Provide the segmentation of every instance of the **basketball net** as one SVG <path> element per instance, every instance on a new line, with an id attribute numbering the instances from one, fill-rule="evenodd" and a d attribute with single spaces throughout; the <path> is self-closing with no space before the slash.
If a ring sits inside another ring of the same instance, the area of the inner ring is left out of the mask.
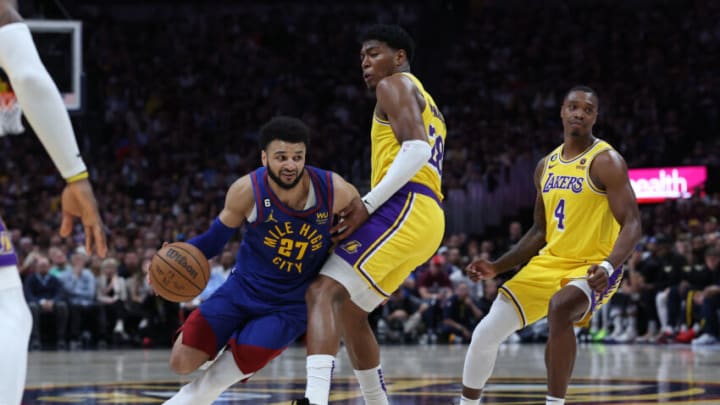
<path id="1" fill-rule="evenodd" d="M 22 112 L 16 98 L 15 93 L 8 91 L 0 92 L 0 136 L 11 134 L 20 134 L 24 132 L 25 128 L 23 127 L 21 118 Z"/>

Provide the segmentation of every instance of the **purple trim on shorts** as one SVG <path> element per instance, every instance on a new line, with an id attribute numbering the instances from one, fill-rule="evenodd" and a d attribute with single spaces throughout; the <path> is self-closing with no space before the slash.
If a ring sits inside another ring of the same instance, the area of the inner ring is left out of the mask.
<path id="1" fill-rule="evenodd" d="M 0 267 L 8 266 L 17 265 L 18 262 L 17 257 L 14 253 L 10 252 L 12 253 L 7 253 L 0 255 Z"/>
<path id="2" fill-rule="evenodd" d="M 591 306 L 589 312 L 592 313 L 596 311 L 599 304 L 609 295 L 615 292 L 619 287 L 624 273 L 622 265 L 615 269 L 615 270 L 608 281 L 608 288 L 601 294 L 592 294 Z"/>
<path id="3" fill-rule="evenodd" d="M 371 256 L 373 252 L 381 247 L 384 241 L 388 239 L 405 221 L 412 207 L 412 201 L 408 202 L 408 197 L 414 192 L 407 191 L 396 193 L 368 218 L 369 219 L 336 247 L 335 253 L 352 266 L 360 269 L 360 273 L 369 284 L 380 294 L 386 298 L 390 295 L 377 286 L 362 270 L 362 264 Z M 372 251 L 367 251 L 372 247 Z"/>
<path id="4" fill-rule="evenodd" d="M 372 256 L 374 252 L 378 250 L 382 247 L 386 240 L 393 236 L 396 231 L 403 225 L 412 208 L 414 201 L 414 197 L 411 197 L 411 201 L 407 203 L 406 207 L 404 202 L 402 206 L 405 210 L 400 212 L 401 216 L 392 227 L 388 229 L 383 237 L 375 245 L 372 250 L 364 254 L 362 262 L 358 263 L 358 268 L 365 279 L 372 285 L 374 289 L 384 297 L 389 298 L 390 294 L 384 291 L 378 286 L 376 284 L 374 280 L 365 274 L 363 266 Z"/>
<path id="5" fill-rule="evenodd" d="M 427 186 L 423 184 L 413 182 L 409 182 L 401 187 L 396 194 L 418 193 L 432 198 L 441 206 L 441 202 L 436 194 Z"/>

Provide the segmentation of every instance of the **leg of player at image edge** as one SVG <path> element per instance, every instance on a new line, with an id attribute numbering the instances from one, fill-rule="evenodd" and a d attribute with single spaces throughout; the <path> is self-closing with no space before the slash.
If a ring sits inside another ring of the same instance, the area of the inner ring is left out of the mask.
<path id="1" fill-rule="evenodd" d="M 210 405 L 228 388 L 239 381 L 247 379 L 255 373 L 245 374 L 238 368 L 231 350 L 227 350 L 218 356 L 220 357 L 192 381 L 181 388 L 179 392 L 169 400 L 165 402 L 165 405 Z"/>
<path id="2" fill-rule="evenodd" d="M 16 405 L 21 403 L 26 376 L 27 358 L 27 350 L 32 324 L 32 318 L 28 307 L 25 301 L 18 271 L 15 266 L 0 267 L 0 314 L 0 358 L 3 364 L 0 368 L 0 404 Z"/>
<path id="3" fill-rule="evenodd" d="M 494 302 L 489 313 L 478 325 L 475 329 L 466 356 L 463 372 L 463 394 L 460 400 L 459 405 L 478 405 L 482 403 L 479 393 L 484 387 L 491 374 L 495 364 L 499 347 L 503 341 L 522 326 L 514 306 L 501 294 Z M 467 391 L 475 391 L 473 396 Z"/>

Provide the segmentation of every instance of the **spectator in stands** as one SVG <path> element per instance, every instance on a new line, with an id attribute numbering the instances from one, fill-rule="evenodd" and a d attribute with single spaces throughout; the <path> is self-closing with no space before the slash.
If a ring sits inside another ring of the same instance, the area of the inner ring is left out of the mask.
<path id="1" fill-rule="evenodd" d="M 119 262 L 113 258 L 105 258 L 100 265 L 100 274 L 96 277 L 97 282 L 96 289 L 100 320 L 98 330 L 99 339 L 107 341 L 108 336 L 112 336 L 114 344 L 117 344 L 128 340 L 124 325 L 125 319 L 127 315 L 126 307 L 128 299 L 126 280 L 118 275 Z"/>
<path id="2" fill-rule="evenodd" d="M 88 258 L 84 251 L 77 251 L 71 255 L 71 270 L 63 273 L 60 277 L 69 306 L 70 320 L 70 349 L 75 350 L 83 347 L 89 347 L 98 334 L 99 316 L 99 308 L 96 301 L 96 280 L 91 271 L 87 268 Z"/>
<path id="3" fill-rule="evenodd" d="M 442 322 L 443 303 L 452 293 L 452 284 L 447 273 L 443 268 L 445 258 L 441 255 L 435 255 L 429 262 L 427 267 L 420 274 L 417 285 L 420 297 L 429 308 L 423 312 L 423 320 L 426 326 L 428 336 L 431 341 L 436 341 L 439 327 Z"/>
<path id="4" fill-rule="evenodd" d="M 50 274 L 56 277 L 60 277 L 62 274 L 66 274 L 71 270 L 72 266 L 68 262 L 66 253 L 59 247 L 54 246 L 49 249 L 48 253 L 52 264 L 50 270 Z"/>
<path id="5" fill-rule="evenodd" d="M 378 338 L 381 343 L 416 343 L 423 327 L 422 320 L 422 315 L 424 311 L 428 309 L 428 305 L 416 297 L 408 294 L 405 289 L 399 287 L 389 298 L 387 302 L 381 308 L 382 314 L 378 322 L 377 330 Z"/>
<path id="6" fill-rule="evenodd" d="M 54 316 L 56 345 L 58 350 L 64 350 L 66 346 L 65 336 L 68 319 L 68 306 L 64 299 L 65 296 L 63 286 L 59 279 L 49 274 L 50 268 L 50 262 L 46 255 L 38 254 L 34 262 L 35 272 L 26 278 L 24 285 L 25 296 L 31 311 L 33 319 L 33 326 L 31 335 L 30 350 L 37 350 L 41 348 L 42 337 L 41 335 L 43 315 L 48 314 Z M 11 333 L 10 330 L 3 333 Z"/>
<path id="7" fill-rule="evenodd" d="M 659 331 L 659 322 L 656 307 L 656 295 L 663 292 L 667 288 L 680 282 L 682 270 L 687 264 L 685 258 L 673 251 L 673 240 L 665 235 L 658 235 L 655 239 L 655 248 L 650 255 L 637 264 L 637 273 L 641 276 L 638 280 L 637 291 L 640 295 L 640 299 L 638 303 L 638 328 L 640 333 L 646 332 L 642 340 L 654 341 Z"/>
<path id="8" fill-rule="evenodd" d="M 486 313 L 481 310 L 473 298 L 470 294 L 470 287 L 465 283 L 460 282 L 455 288 L 454 292 L 445 303 L 444 307 L 442 325 L 440 331 L 440 340 L 451 343 L 469 343 L 474 329 L 477 324 Z"/>

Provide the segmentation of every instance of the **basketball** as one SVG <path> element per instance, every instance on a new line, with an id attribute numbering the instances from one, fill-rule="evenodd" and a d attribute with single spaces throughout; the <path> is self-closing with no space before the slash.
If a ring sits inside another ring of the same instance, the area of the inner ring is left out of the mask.
<path id="1" fill-rule="evenodd" d="M 209 262 L 198 248 L 188 243 L 182 242 L 175 242 L 165 246 L 156 253 L 152 259 L 149 270 L 150 283 L 157 294 L 169 301 L 176 302 L 185 302 L 193 299 L 202 292 L 208 283 L 210 272 Z"/>

